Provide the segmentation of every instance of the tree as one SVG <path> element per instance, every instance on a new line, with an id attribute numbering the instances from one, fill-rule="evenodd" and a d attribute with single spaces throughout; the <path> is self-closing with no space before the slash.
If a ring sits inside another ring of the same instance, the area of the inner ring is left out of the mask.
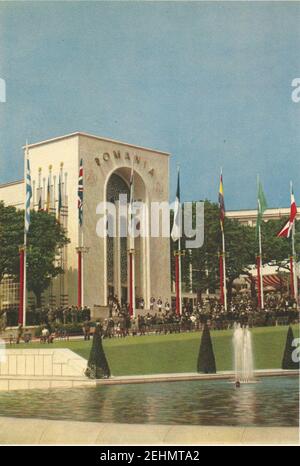
<path id="1" fill-rule="evenodd" d="M 109 378 L 111 374 L 109 367 L 102 344 L 101 332 L 101 328 L 100 324 L 97 324 L 95 330 L 93 338 L 92 346 L 88 362 L 87 368 L 85 374 L 88 378 L 95 379 Z"/>
<path id="2" fill-rule="evenodd" d="M 292 354 L 296 347 L 292 345 L 294 338 L 293 331 L 291 326 L 289 326 L 288 330 L 287 335 L 284 353 L 282 361 L 282 369 L 298 370 L 299 368 L 299 362 L 294 362 L 292 358 Z"/>
<path id="3" fill-rule="evenodd" d="M 214 353 L 209 329 L 207 324 L 205 324 L 201 340 L 197 364 L 197 371 L 202 372 L 207 374 L 210 373 L 216 373 L 216 365 Z"/>
<path id="4" fill-rule="evenodd" d="M 192 264 L 193 274 L 193 289 L 200 294 L 207 289 L 213 291 L 219 287 L 219 255 L 221 251 L 222 240 L 219 217 L 219 206 L 206 200 L 204 204 L 204 245 L 200 248 L 192 249 L 190 254 L 186 254 L 182 261 L 182 277 L 186 287 L 190 287 L 190 264 Z M 256 248 L 255 239 L 255 230 L 251 227 L 247 225 L 243 225 L 236 220 L 226 218 L 224 223 L 226 242 L 226 274 L 227 280 L 228 300 L 231 300 L 233 281 L 242 274 L 250 274 L 250 265 L 255 263 Z M 182 239 L 182 248 L 185 249 L 186 238 Z M 174 262 L 172 265 L 172 273 L 174 269 Z M 194 216 L 194 225 L 195 223 L 195 214 Z M 172 249 L 174 248 L 174 244 L 172 244 Z"/>
<path id="5" fill-rule="evenodd" d="M 13 206 L 5 206 L 1 200 L 0 203 L 0 283 L 4 276 L 4 275 L 17 276 L 19 272 L 19 247 L 23 242 L 23 237 L 24 213 L 21 211 L 17 211 Z"/>
<path id="6" fill-rule="evenodd" d="M 222 241 L 219 217 L 219 209 L 218 205 L 207 200 L 204 203 L 204 243 L 201 248 L 193 249 L 182 258 L 182 282 L 187 289 L 191 289 L 190 278 L 190 264 L 192 265 L 193 291 L 200 294 L 208 289 L 213 292 L 219 285 L 219 257 Z M 252 279 L 251 268 L 256 262 L 256 257 L 258 253 L 258 242 L 255 228 L 251 226 L 242 224 L 238 221 L 226 217 L 224 223 L 226 247 L 226 270 L 228 302 L 232 300 L 233 281 L 241 275 L 247 275 Z M 262 223 L 261 229 L 262 233 L 263 264 L 276 265 L 279 272 L 290 272 L 289 258 L 291 254 L 291 239 L 278 238 L 277 234 L 287 219 L 286 217 L 279 220 L 271 220 Z M 300 250 L 300 221 L 295 224 L 296 233 L 295 238 L 296 251 Z M 171 241 L 171 257 L 172 277 L 174 280 L 174 260 L 173 251 L 176 246 Z M 251 294 L 255 299 L 255 280 L 251 281 Z M 183 236 L 181 246 L 185 249 L 186 238 Z M 195 226 L 195 211 L 192 219 Z"/>
<path id="7" fill-rule="evenodd" d="M 62 227 L 53 215 L 43 211 L 37 212 L 31 210 L 31 221 L 27 241 L 27 288 L 35 294 L 37 302 L 37 306 L 40 307 L 42 294 L 48 287 L 52 279 L 63 272 L 60 264 L 56 261 L 60 249 L 69 242 Z M 0 282 L 5 275 L 19 279 L 19 247 L 24 243 L 24 211 L 8 206 L 4 206 L 3 202 L 0 202 Z"/>
<path id="8" fill-rule="evenodd" d="M 242 224 L 236 220 L 225 219 L 226 251 L 226 269 L 227 285 L 228 301 L 231 303 L 233 283 L 240 275 L 250 275 L 251 264 L 255 263 L 255 250 L 256 246 L 255 237 L 255 231 L 252 227 Z"/>
<path id="9" fill-rule="evenodd" d="M 37 212 L 33 211 L 31 214 L 31 222 L 28 236 L 27 271 L 27 288 L 35 294 L 37 307 L 41 307 L 41 298 L 44 291 L 49 287 L 51 280 L 63 272 L 61 264 L 56 260 L 59 254 L 60 249 L 69 242 L 62 227 L 53 215 L 43 211 Z"/>
<path id="10" fill-rule="evenodd" d="M 292 253 L 291 236 L 289 239 L 285 238 L 279 238 L 276 236 L 288 219 L 286 216 L 284 219 L 276 220 L 270 220 L 262 224 L 262 243 L 263 255 L 262 259 L 264 264 L 274 265 L 278 267 L 278 271 L 284 271 L 288 272 L 290 270 L 289 259 Z M 300 248 L 300 235 L 299 228 L 300 224 L 298 220 L 295 223 L 295 248 L 298 252 Z"/>
<path id="11" fill-rule="evenodd" d="M 216 223 L 218 218 L 217 206 L 205 200 L 204 213 L 204 245 L 200 248 L 191 249 L 191 255 L 186 251 L 186 254 L 182 258 L 182 281 L 184 286 L 189 289 L 191 288 L 190 277 L 190 264 L 192 265 L 193 273 L 193 290 L 200 294 L 204 292 L 208 289 L 213 290 L 218 286 L 218 280 L 217 276 L 218 270 L 218 255 L 216 231 L 217 231 Z M 173 281 L 175 278 L 175 268 L 174 251 L 177 247 L 177 244 L 171 241 L 171 269 Z M 181 243 L 182 250 L 186 250 L 186 244 L 187 238 L 183 236 Z M 195 214 L 195 209 L 193 209 L 193 224 L 195 225 L 196 221 Z"/>

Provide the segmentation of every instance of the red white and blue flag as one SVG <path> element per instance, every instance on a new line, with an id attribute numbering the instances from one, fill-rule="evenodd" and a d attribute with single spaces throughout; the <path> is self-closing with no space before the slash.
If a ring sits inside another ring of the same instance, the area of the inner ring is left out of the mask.
<path id="1" fill-rule="evenodd" d="M 293 188 L 291 191 L 291 198 L 290 215 L 289 219 L 277 235 L 277 237 L 284 237 L 289 238 L 296 218 L 297 212 L 297 208 L 294 195 Z"/>
<path id="2" fill-rule="evenodd" d="M 83 193 L 84 189 L 83 184 L 83 159 L 81 159 L 80 162 L 79 172 L 78 185 L 78 211 L 79 225 L 82 226 L 83 222 Z"/>

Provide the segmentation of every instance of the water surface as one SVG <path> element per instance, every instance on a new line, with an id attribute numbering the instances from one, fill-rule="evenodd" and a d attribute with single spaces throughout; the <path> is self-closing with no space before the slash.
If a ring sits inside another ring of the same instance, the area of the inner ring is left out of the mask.
<path id="1" fill-rule="evenodd" d="M 161 424 L 211 425 L 228 426 L 299 426 L 299 382 L 298 377 L 269 377 L 260 379 L 258 383 L 242 385 L 240 389 L 235 389 L 234 385 L 226 381 L 201 381 L 103 386 L 83 388 L 0 392 L 0 415 L 29 418 L 124 423 Z"/>

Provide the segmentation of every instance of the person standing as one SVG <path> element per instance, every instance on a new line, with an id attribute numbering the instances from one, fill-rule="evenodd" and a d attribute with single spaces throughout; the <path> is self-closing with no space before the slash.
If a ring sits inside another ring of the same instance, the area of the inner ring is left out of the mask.
<path id="1" fill-rule="evenodd" d="M 166 300 L 165 305 L 165 310 L 167 314 L 170 310 L 170 305 L 168 300 Z"/>
<path id="2" fill-rule="evenodd" d="M 19 344 L 23 333 L 23 328 L 22 324 L 20 324 L 18 325 L 17 334 L 17 338 L 16 343 Z"/>
<path id="3" fill-rule="evenodd" d="M 161 313 L 162 309 L 162 301 L 161 297 L 157 300 L 157 304 L 159 313 Z"/>
<path id="4" fill-rule="evenodd" d="M 154 309 L 155 302 L 155 298 L 153 297 L 151 297 L 150 300 L 150 311 L 153 311 Z"/>
<path id="5" fill-rule="evenodd" d="M 90 325 L 89 321 L 86 320 L 83 324 L 82 331 L 83 329 L 84 340 L 86 341 L 90 340 Z"/>

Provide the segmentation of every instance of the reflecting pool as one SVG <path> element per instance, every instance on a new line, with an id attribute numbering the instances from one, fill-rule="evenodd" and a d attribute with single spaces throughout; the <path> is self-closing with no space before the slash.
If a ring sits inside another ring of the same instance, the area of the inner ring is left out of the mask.
<path id="1" fill-rule="evenodd" d="M 295 377 L 271 377 L 261 378 L 256 384 L 244 384 L 237 390 L 233 384 L 226 381 L 201 381 L 102 386 L 87 388 L 20 391 L 0 392 L 0 415 L 18 417 L 103 422 L 127 423 L 164 424 L 209 425 L 230 426 L 299 426 L 299 378 Z"/>

